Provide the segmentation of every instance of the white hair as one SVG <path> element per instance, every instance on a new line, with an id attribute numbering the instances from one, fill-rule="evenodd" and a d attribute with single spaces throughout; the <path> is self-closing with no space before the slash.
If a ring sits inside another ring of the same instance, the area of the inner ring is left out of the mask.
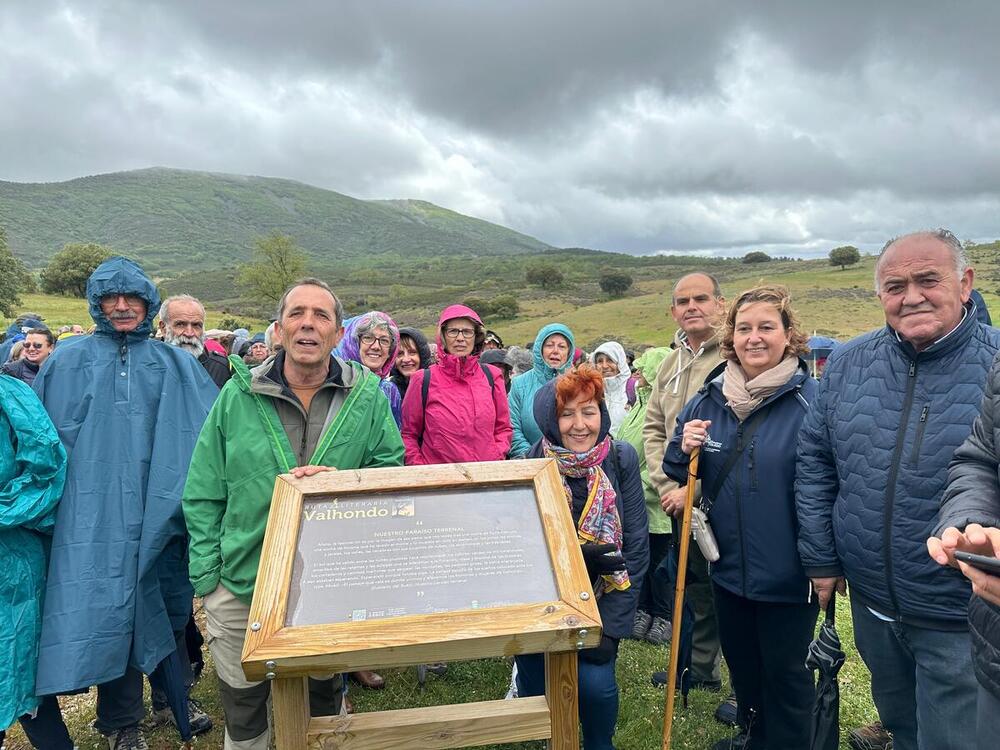
<path id="1" fill-rule="evenodd" d="M 203 320 L 205 317 L 205 309 L 203 304 L 196 298 L 188 294 L 172 295 L 162 302 L 159 312 L 161 320 L 166 324 L 169 322 L 169 309 L 172 304 L 176 302 L 186 302 L 193 303 L 200 308 Z"/>
<path id="2" fill-rule="evenodd" d="M 957 276 L 961 277 L 969 265 L 965 251 L 962 244 L 952 232 L 946 229 L 940 228 L 933 230 L 920 230 L 895 237 L 886 242 L 879 254 L 875 264 L 874 273 L 874 282 L 876 294 L 880 291 L 880 280 L 879 276 L 883 259 L 886 253 L 893 245 L 902 240 L 917 237 L 938 240 L 948 248 L 951 254 Z"/>

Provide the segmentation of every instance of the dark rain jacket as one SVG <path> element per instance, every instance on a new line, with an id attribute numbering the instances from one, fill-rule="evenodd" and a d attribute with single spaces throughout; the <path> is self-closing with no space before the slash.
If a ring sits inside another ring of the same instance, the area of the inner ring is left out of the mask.
<path id="1" fill-rule="evenodd" d="M 3 364 L 0 368 L 0 372 L 11 376 L 31 386 L 35 379 L 40 368 L 37 364 L 31 362 L 23 358 L 16 361 L 10 361 Z"/>
<path id="2" fill-rule="evenodd" d="M 720 559 L 709 567 L 713 582 L 731 593 L 756 601 L 778 603 L 803 603 L 811 600 L 811 585 L 804 572 L 798 555 L 794 491 L 796 445 L 799 429 L 816 394 L 817 382 L 810 377 L 805 363 L 800 361 L 799 370 L 757 409 L 768 409 L 751 439 L 743 445 L 744 430 L 752 415 L 741 424 L 727 403 L 722 391 L 725 364 L 718 367 L 678 416 L 676 430 L 666 450 L 662 471 L 676 482 L 686 486 L 689 458 L 681 449 L 683 425 L 692 419 L 711 420 L 709 439 L 702 448 L 699 461 L 703 508 L 707 507 L 708 516 L 719 547 Z M 714 498 L 709 496 L 728 457 L 743 444 L 742 457 L 734 464 Z"/>
<path id="3" fill-rule="evenodd" d="M 187 537 L 180 501 L 189 462 L 197 436 L 219 390 L 190 352 L 148 338 L 161 301 L 153 283 L 134 262 L 118 257 L 103 262 L 88 280 L 87 294 L 96 334 L 62 341 L 43 365 L 33 387 L 53 421 L 68 455 L 67 478 L 54 529 L 39 654 L 37 689 L 41 695 L 75 690 L 116 679 L 130 666 L 148 674 L 175 648 L 175 633 L 183 629 L 191 613 L 192 589 L 187 576 Z M 117 333 L 100 309 L 100 297 L 112 293 L 135 293 L 147 301 L 146 317 L 134 332 Z"/>
<path id="4" fill-rule="evenodd" d="M 400 338 L 407 337 L 413 341 L 417 349 L 419 360 L 419 369 L 425 369 L 431 365 L 432 361 L 431 351 L 427 337 L 419 329 L 402 326 L 399 330 Z M 396 386 L 402 398 L 404 399 L 410 379 L 399 371 L 397 364 L 394 364 L 390 374 L 390 379 Z"/>
<path id="5" fill-rule="evenodd" d="M 1000 527 L 1000 355 L 994 361 L 989 374 L 981 410 L 970 435 L 955 453 L 948 472 L 948 482 L 934 535 L 939 536 L 949 526 L 962 530 L 971 523 L 994 528 Z M 978 682 L 1000 700 L 1000 607 L 974 595 L 970 601 L 968 617 L 973 648 L 973 664 Z"/>
<path id="6" fill-rule="evenodd" d="M 613 485 L 616 495 L 616 503 L 623 530 L 622 551 L 629 575 L 630 587 L 622 591 L 614 590 L 604 593 L 597 601 L 604 634 L 615 639 L 626 637 L 631 633 L 639 596 L 649 563 L 649 544 L 648 523 L 639 469 L 638 455 L 630 443 L 615 440 L 601 467 Z M 558 425 L 554 381 L 550 381 L 535 394 L 533 420 L 546 438 L 556 445 L 562 445 Z M 586 478 L 569 478 L 569 483 L 573 496 L 571 511 L 574 523 L 577 523 L 586 501 Z M 606 405 L 601 401 L 602 425 L 597 441 L 603 440 L 610 432 L 610 418 Z M 525 458 L 539 458 L 543 456 L 542 442 L 540 438 L 530 449 Z"/>
<path id="7" fill-rule="evenodd" d="M 939 566 L 927 554 L 926 541 L 935 529 L 950 462 L 955 451 L 969 435 L 981 401 L 988 368 L 1000 345 L 1000 332 L 977 322 L 973 305 L 968 305 L 962 322 L 949 334 L 920 353 L 887 326 L 856 338 L 835 350 L 827 361 L 816 401 L 800 432 L 796 484 L 800 555 L 809 577 L 847 576 L 852 596 L 882 614 L 911 624 L 936 629 L 965 629 L 971 585 L 957 570 Z"/>

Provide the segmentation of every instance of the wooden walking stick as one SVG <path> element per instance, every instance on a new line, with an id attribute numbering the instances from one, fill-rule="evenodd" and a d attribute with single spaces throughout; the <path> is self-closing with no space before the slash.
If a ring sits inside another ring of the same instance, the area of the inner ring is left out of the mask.
<path id="1" fill-rule="evenodd" d="M 679 657 L 687 563 L 691 534 L 691 522 L 697 478 L 700 447 L 695 447 L 690 454 L 686 489 L 687 493 L 683 511 L 675 594 L 671 633 L 670 661 L 667 676 L 668 680 L 666 691 L 662 750 L 669 750 L 671 745 L 671 733 L 677 683 L 677 665 Z"/>

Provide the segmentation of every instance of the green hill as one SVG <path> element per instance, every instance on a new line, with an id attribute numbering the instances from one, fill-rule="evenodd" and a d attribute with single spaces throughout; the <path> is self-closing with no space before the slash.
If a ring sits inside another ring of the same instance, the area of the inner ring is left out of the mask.
<path id="1" fill-rule="evenodd" d="M 551 247 L 526 235 L 422 201 L 366 201 L 290 180 L 155 168 L 80 178 L 60 183 L 17 183 L 0 181 L 0 225 L 6 226 L 11 249 L 33 267 L 40 267 L 67 242 L 98 242 L 141 261 L 152 274 L 169 277 L 179 272 L 217 268 L 249 259 L 253 238 L 273 232 L 291 235 L 319 266 L 384 253 L 412 257 L 450 255 L 497 256 L 544 252 Z"/>

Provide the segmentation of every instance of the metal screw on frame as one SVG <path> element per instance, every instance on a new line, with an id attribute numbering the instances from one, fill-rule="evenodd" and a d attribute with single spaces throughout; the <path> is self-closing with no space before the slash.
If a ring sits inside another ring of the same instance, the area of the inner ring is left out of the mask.
<path id="1" fill-rule="evenodd" d="M 250 625 L 250 629 L 255 632 L 260 630 L 262 626 L 260 622 L 255 622 Z"/>
<path id="2" fill-rule="evenodd" d="M 590 599 L 590 595 L 588 592 L 581 592 L 580 595 L 580 599 L 585 601 Z"/>
<path id="3" fill-rule="evenodd" d="M 585 638 L 588 634 L 588 632 L 586 629 L 582 629 L 578 631 L 578 636 L 581 640 Z"/>

